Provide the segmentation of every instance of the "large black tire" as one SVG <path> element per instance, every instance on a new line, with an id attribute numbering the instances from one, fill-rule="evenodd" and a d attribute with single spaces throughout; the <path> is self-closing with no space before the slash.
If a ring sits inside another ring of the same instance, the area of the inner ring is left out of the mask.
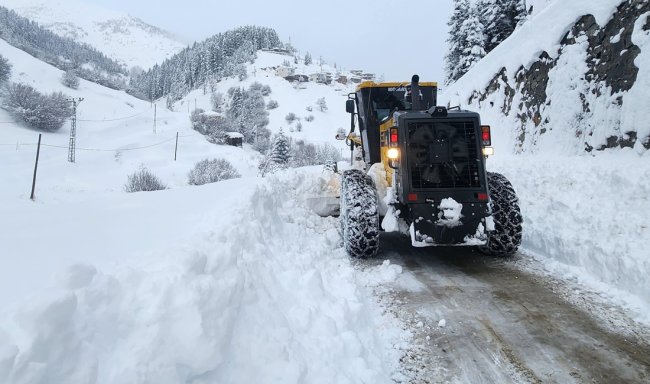
<path id="1" fill-rule="evenodd" d="M 341 205 L 340 218 L 344 248 L 351 257 L 363 258 L 372 257 L 377 254 L 379 239 L 379 217 L 377 207 L 378 203 L 375 185 L 370 177 L 360 170 L 348 170 L 343 172 L 341 183 Z"/>
<path id="2" fill-rule="evenodd" d="M 495 226 L 495 230 L 488 233 L 488 241 L 487 245 L 480 248 L 484 253 L 495 256 L 510 256 L 516 252 L 521 243 L 522 237 L 522 217 L 519 205 L 519 200 L 511 183 L 502 174 L 496 173 L 488 172 L 488 183 L 492 205 L 492 214 Z"/>

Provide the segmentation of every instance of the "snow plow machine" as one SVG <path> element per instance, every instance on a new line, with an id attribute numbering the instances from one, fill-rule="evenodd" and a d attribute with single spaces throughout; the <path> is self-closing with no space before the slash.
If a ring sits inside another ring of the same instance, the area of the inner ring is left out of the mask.
<path id="1" fill-rule="evenodd" d="M 363 82 L 348 97 L 346 109 L 351 115 L 351 133 L 338 135 L 337 139 L 346 141 L 352 152 L 352 169 L 345 170 L 341 176 L 340 203 L 340 218 L 344 246 L 349 256 L 362 258 L 375 256 L 378 250 L 380 230 L 401 232 L 410 236 L 413 247 L 444 246 L 474 246 L 491 255 L 508 256 L 516 252 L 521 242 L 522 232 L 522 218 L 516 194 L 510 182 L 501 174 L 486 171 L 486 160 L 492 153 L 490 126 L 481 125 L 479 113 L 437 106 L 437 83 L 419 83 L 419 77 L 414 74 L 411 83 L 385 83 Z M 356 132 L 355 119 L 358 123 L 360 133 Z"/>

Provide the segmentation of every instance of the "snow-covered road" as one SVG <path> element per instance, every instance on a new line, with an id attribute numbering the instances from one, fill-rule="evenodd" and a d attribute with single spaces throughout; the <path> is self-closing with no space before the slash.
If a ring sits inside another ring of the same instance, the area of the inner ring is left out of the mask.
<path id="1" fill-rule="evenodd" d="M 511 259 L 493 259 L 466 248 L 411 248 L 408 238 L 393 234 L 381 234 L 382 245 L 378 259 L 358 262 L 361 269 L 390 260 L 391 264 L 403 266 L 404 271 L 395 282 L 382 287 L 378 292 L 394 314 L 409 326 L 415 336 L 415 342 L 403 362 L 403 369 L 416 383 L 647 383 L 650 376 L 650 329 L 628 320 L 618 309 L 571 284 L 535 273 L 530 258 L 518 255 Z"/>

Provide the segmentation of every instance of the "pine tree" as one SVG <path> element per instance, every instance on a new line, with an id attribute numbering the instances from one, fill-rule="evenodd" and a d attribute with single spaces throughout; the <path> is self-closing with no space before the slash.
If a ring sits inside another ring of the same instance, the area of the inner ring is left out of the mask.
<path id="1" fill-rule="evenodd" d="M 290 147 L 288 138 L 284 134 L 281 128 L 279 134 L 275 137 L 272 148 L 271 155 L 271 161 L 276 164 L 283 166 L 288 165 L 290 158 Z"/>
<path id="2" fill-rule="evenodd" d="M 305 65 L 309 65 L 312 64 L 312 57 L 309 52 L 306 52 L 304 59 L 304 63 Z"/>
<path id="3" fill-rule="evenodd" d="M 526 7 L 526 1 L 524 0 L 515 0 L 515 16 L 514 20 L 517 28 L 519 27 L 527 20 L 528 14 Z"/>
<path id="4" fill-rule="evenodd" d="M 449 26 L 449 36 L 447 40 L 448 44 L 448 52 L 445 58 L 445 74 L 446 76 L 445 83 L 449 84 L 461 77 L 460 64 L 464 46 L 464 39 L 462 35 L 462 23 L 468 18 L 470 6 L 469 0 L 454 0 L 454 10 L 447 25 Z"/>
<path id="5" fill-rule="evenodd" d="M 465 20 L 462 25 L 462 31 L 464 39 L 463 50 L 459 64 L 461 76 L 468 72 L 474 65 L 484 57 L 486 53 L 484 48 L 485 44 L 485 36 L 483 23 L 481 24 L 478 12 L 474 7 L 470 12 L 469 18 Z"/>
<path id="6" fill-rule="evenodd" d="M 480 18 L 485 28 L 486 42 L 485 49 L 488 53 L 513 33 L 516 27 L 520 26 L 526 19 L 527 15 L 525 0 L 479 0 L 476 5 L 479 11 Z"/>

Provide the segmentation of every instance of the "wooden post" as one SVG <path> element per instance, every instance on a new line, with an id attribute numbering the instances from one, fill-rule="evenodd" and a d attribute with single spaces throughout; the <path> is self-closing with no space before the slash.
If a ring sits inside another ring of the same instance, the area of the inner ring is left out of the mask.
<path id="1" fill-rule="evenodd" d="M 39 159 L 40 152 L 41 140 L 42 134 L 39 134 L 39 138 L 38 142 L 36 158 L 34 172 L 33 176 L 33 180 L 30 199 L 34 202 L 35 195 L 34 197 L 35 191 L 35 187 L 37 172 L 38 163 Z"/>
<path id="2" fill-rule="evenodd" d="M 153 133 L 156 134 L 157 114 L 157 104 L 155 104 L 154 107 L 154 118 L 153 129 Z"/>
<path id="3" fill-rule="evenodd" d="M 178 160 L 177 159 L 177 155 L 178 141 L 179 134 L 177 131 L 176 139 L 175 152 L 174 161 Z"/>

